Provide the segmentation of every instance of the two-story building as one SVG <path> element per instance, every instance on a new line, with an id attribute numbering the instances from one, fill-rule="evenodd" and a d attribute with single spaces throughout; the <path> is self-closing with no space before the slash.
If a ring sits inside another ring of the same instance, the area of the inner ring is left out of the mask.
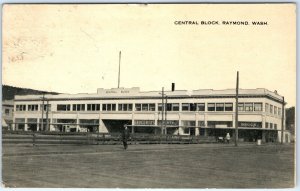
<path id="1" fill-rule="evenodd" d="M 28 131 L 71 131 L 82 132 L 89 131 L 107 133 L 119 132 L 124 124 L 128 124 L 131 129 L 132 133 L 143 133 L 191 135 L 208 136 L 224 136 L 228 132 L 234 137 L 235 121 L 235 89 L 215 90 L 208 89 L 188 91 L 185 90 L 163 91 L 142 91 L 138 88 L 119 88 L 105 89 L 99 88 L 95 94 L 70 94 L 48 95 L 43 96 L 37 95 L 15 96 L 14 105 L 14 129 Z M 284 122 L 284 106 L 283 97 L 274 92 L 262 88 L 258 89 L 239 89 L 238 120 L 239 138 L 249 142 L 261 138 L 266 141 L 273 141 L 280 140 Z"/>

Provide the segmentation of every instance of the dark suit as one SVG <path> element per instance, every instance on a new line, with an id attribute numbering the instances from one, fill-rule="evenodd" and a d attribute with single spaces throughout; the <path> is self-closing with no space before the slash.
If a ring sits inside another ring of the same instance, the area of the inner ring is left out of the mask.
<path id="1" fill-rule="evenodd" d="M 124 148 L 125 149 L 127 149 L 128 145 L 127 142 L 130 136 L 129 131 L 128 129 L 124 129 L 122 133 L 122 140 Z"/>

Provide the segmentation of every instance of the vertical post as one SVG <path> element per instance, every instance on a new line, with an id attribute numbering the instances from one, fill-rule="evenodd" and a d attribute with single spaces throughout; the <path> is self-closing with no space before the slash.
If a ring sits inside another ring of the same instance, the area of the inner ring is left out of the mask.
<path id="1" fill-rule="evenodd" d="M 235 116 L 235 146 L 237 146 L 238 140 L 238 97 L 239 91 L 238 93 L 239 87 L 239 73 L 237 70 L 237 74 L 236 87 L 236 101 Z"/>
<path id="2" fill-rule="evenodd" d="M 165 97 L 165 106 L 166 104 L 165 111 L 165 131 L 164 129 L 165 133 L 166 135 L 167 133 L 167 106 L 168 102 L 167 101 L 168 97 L 166 95 Z"/>
<path id="3" fill-rule="evenodd" d="M 283 144 L 283 139 L 284 133 L 283 135 L 284 127 L 284 112 L 285 114 L 284 104 L 285 100 L 284 102 L 284 98 L 283 96 L 282 109 L 282 116 L 281 131 L 281 144 Z"/>
<path id="4" fill-rule="evenodd" d="M 119 53 L 119 66 L 118 79 L 118 87 L 119 89 L 120 81 L 120 70 L 121 56 L 121 50 Z"/>
<path id="5" fill-rule="evenodd" d="M 44 112 L 44 96 L 45 96 L 43 93 L 42 102 L 42 109 L 41 107 L 42 112 L 41 125 L 41 130 L 43 130 L 44 126 L 43 118 Z"/>
<path id="6" fill-rule="evenodd" d="M 48 118 L 49 110 L 49 106 L 48 108 L 49 104 L 49 100 L 46 100 L 46 126 L 45 131 L 50 131 L 49 126 Z"/>
<path id="7" fill-rule="evenodd" d="M 162 112 L 161 126 L 161 134 L 163 134 L 163 127 L 164 123 L 163 125 L 164 119 L 164 87 L 162 87 L 162 109 L 161 114 Z"/>

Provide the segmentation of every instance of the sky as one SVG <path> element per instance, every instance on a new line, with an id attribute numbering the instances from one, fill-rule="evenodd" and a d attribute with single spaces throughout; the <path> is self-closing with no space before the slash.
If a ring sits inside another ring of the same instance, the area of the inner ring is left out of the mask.
<path id="1" fill-rule="evenodd" d="M 117 5 L 101 4 L 103 5 L 73 4 L 59 5 L 55 4 L 31 5 L 4 5 L 3 12 L 2 39 L 2 83 L 6 85 L 65 93 L 96 93 L 97 88 L 116 88 L 118 84 L 119 51 L 121 51 L 121 77 L 120 88 L 140 87 L 142 91 L 159 91 L 163 87 L 167 90 L 171 90 L 171 83 L 176 83 L 176 90 L 221 89 L 235 88 L 237 70 L 240 75 L 240 88 L 246 89 L 265 88 L 271 91 L 277 90 L 279 94 L 284 96 L 289 106 L 296 106 L 296 6 L 292 4 L 226 4 L 196 4 L 164 5 L 160 4 L 146 5 L 127 4 Z M 224 25 L 221 21 L 247 21 L 250 25 Z M 196 21 L 199 25 L 176 25 L 175 21 Z M 202 25 L 200 21 L 218 21 L 219 25 Z M 267 22 L 267 25 L 252 25 L 253 21 Z"/>

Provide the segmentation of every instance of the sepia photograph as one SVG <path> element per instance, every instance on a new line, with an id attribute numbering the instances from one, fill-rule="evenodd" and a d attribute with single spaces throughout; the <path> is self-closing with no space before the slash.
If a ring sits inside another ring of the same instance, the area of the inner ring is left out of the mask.
<path id="1" fill-rule="evenodd" d="M 296 92 L 296 3 L 224 4 L 124 4 L 2 4 L 2 97 L 1 132 L 2 154 L 1 181 L 3 188 L 138 188 L 203 189 L 207 188 L 230 189 L 261 189 L 296 188 L 296 126 L 295 122 Z"/>

